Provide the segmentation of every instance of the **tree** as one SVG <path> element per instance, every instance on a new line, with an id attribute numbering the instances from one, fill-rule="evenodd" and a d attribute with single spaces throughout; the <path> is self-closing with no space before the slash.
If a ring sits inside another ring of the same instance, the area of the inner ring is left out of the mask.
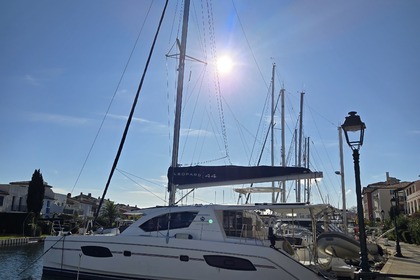
<path id="1" fill-rule="evenodd" d="M 29 184 L 28 190 L 27 201 L 26 199 L 27 205 L 27 212 L 33 214 L 32 219 L 32 225 L 33 235 L 36 236 L 36 225 L 41 211 L 43 206 L 43 202 L 45 191 L 44 183 L 42 175 L 39 169 L 35 170 L 32 176 L 32 179 Z"/>
<path id="2" fill-rule="evenodd" d="M 415 212 L 411 217 L 411 219 L 408 226 L 411 233 L 412 240 L 415 244 L 420 245 L 420 212 Z"/>
<path id="3" fill-rule="evenodd" d="M 104 221 L 106 221 L 106 226 L 112 227 L 114 222 L 118 218 L 119 214 L 118 208 L 117 205 L 116 206 L 114 202 L 108 200 L 105 205 L 102 212 L 101 216 Z"/>
<path id="4" fill-rule="evenodd" d="M 27 199 L 27 212 L 32 212 L 34 213 L 36 217 L 38 217 L 41 211 L 43 206 L 43 202 L 45 191 L 44 183 L 42 175 L 39 169 L 35 170 L 32 176 L 32 179 L 29 184 Z"/>

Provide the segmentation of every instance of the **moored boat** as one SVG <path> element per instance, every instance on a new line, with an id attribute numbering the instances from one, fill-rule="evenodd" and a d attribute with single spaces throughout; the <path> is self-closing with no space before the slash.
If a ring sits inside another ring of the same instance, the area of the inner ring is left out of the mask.
<path id="1" fill-rule="evenodd" d="M 44 274 L 77 275 L 82 278 L 97 279 L 259 279 L 322 279 L 317 273 L 297 261 L 283 249 L 283 242 L 270 239 L 269 232 L 255 211 L 271 207 L 283 207 L 280 205 L 198 205 L 194 206 L 156 207 L 141 210 L 143 216 L 119 235 L 114 236 L 82 235 L 48 237 L 45 242 L 45 248 L 48 252 L 44 257 Z"/>
<path id="2" fill-rule="evenodd" d="M 321 252 L 333 257 L 343 259 L 349 262 L 349 263 L 357 265 L 360 261 L 360 243 L 356 240 L 350 236 L 340 232 L 324 232 L 318 236 L 317 241 L 318 250 Z M 383 252 L 382 248 L 378 245 L 373 243 L 367 243 L 368 255 L 368 259 L 372 262 L 376 262 L 383 261 Z"/>
<path id="3" fill-rule="evenodd" d="M 181 107 L 177 102 L 174 130 L 174 140 L 172 165 L 168 170 L 169 206 L 154 207 L 141 210 L 142 217 L 118 235 L 68 235 L 47 237 L 45 241 L 43 273 L 48 274 L 69 275 L 84 279 L 215 279 L 223 280 L 240 279 L 323 279 L 322 275 L 297 261 L 288 249 L 287 241 L 276 238 L 270 229 L 264 226 L 256 211 L 283 208 L 282 204 L 207 205 L 176 206 L 175 195 L 177 189 L 181 189 L 260 182 L 317 178 L 320 174 L 301 167 L 275 167 L 259 166 L 255 167 L 241 166 L 181 167 L 178 162 L 178 154 Z M 180 46 L 179 81 L 176 101 L 181 100 L 186 38 L 186 24 L 184 24 Z M 189 0 L 185 0 L 184 20 L 188 19 Z M 125 137 L 124 134 L 113 168 L 115 170 Z M 125 131 L 128 130 L 135 106 L 133 106 Z M 104 198 L 112 175 L 112 171 L 101 202 Z"/>

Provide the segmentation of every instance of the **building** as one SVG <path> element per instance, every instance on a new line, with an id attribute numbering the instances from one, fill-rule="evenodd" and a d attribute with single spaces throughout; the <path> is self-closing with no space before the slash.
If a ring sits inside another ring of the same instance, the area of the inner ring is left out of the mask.
<path id="1" fill-rule="evenodd" d="M 401 208 L 401 213 L 405 213 L 405 201 L 406 197 L 404 191 L 404 189 L 412 183 L 410 182 L 401 182 L 397 178 L 389 177 L 389 173 L 387 171 L 386 176 L 386 181 L 370 184 L 362 190 L 363 202 L 364 214 L 364 218 L 372 222 L 376 222 L 385 220 L 389 217 L 389 213 L 391 209 L 391 200 L 394 196 L 394 193 L 398 194 L 399 204 Z"/>
<path id="2" fill-rule="evenodd" d="M 73 198 L 69 192 L 67 195 L 55 193 L 47 182 L 44 182 L 44 197 L 42 209 L 40 213 L 42 218 L 46 220 L 65 221 L 77 219 L 86 221 L 93 220 L 99 205 L 100 198 L 92 197 L 91 193 L 85 194 L 81 193 Z M 17 233 L 22 234 L 26 220 L 30 216 L 27 212 L 27 203 L 26 203 L 30 181 L 22 181 L 18 182 L 12 182 L 8 184 L 0 184 L 0 234 L 15 234 Z M 138 209 L 137 206 L 133 207 L 128 205 L 117 204 L 121 217 L 128 216 L 123 213 L 131 212 L 134 209 Z M 127 225 L 126 222 L 133 222 L 126 219 L 119 219 L 119 225 Z M 105 208 L 103 206 L 101 210 Z"/>
<path id="3" fill-rule="evenodd" d="M 87 195 L 81 194 L 73 198 L 72 199 L 71 194 L 64 195 L 62 194 L 54 193 L 51 186 L 46 182 L 44 182 L 45 191 L 44 195 L 43 206 L 40 214 L 44 218 L 52 218 L 61 214 L 76 215 L 83 218 L 92 218 L 94 215 L 100 200 L 92 197 L 90 193 Z M 26 203 L 30 181 L 21 181 L 19 182 L 12 182 L 8 184 L 0 184 L 0 213 L 27 213 L 27 203 Z"/>
<path id="4" fill-rule="evenodd" d="M 27 206 L 26 202 L 27 192 L 27 187 L 25 186 L 13 184 L 0 184 L 0 212 L 27 212 Z"/>
<path id="5" fill-rule="evenodd" d="M 410 216 L 415 213 L 420 211 L 420 179 L 409 184 L 404 190 L 406 198 L 406 213 Z"/>
<path id="6" fill-rule="evenodd" d="M 13 212 L 20 213 L 27 212 L 27 203 L 26 203 L 29 185 L 30 181 L 21 181 L 19 182 L 11 182 L 8 184 L 0 184 L 0 212 L 8 213 Z M 44 186 L 45 190 L 43 206 L 41 213 L 48 214 L 50 210 L 50 206 L 53 201 L 54 203 L 54 193 L 51 188 L 53 187 L 44 182 Z"/>
<path id="7" fill-rule="evenodd" d="M 81 212 L 78 214 L 84 218 L 93 218 L 96 212 L 99 205 L 100 198 L 96 198 L 92 197 L 91 192 L 86 195 L 81 192 L 80 195 L 73 197 L 74 203 L 76 201 L 80 204 Z"/>
<path id="8" fill-rule="evenodd" d="M 67 199 L 67 195 L 56 193 L 54 193 L 54 201 L 51 203 L 50 208 L 50 213 L 47 218 L 53 218 L 63 213 L 64 209 L 66 205 Z"/>

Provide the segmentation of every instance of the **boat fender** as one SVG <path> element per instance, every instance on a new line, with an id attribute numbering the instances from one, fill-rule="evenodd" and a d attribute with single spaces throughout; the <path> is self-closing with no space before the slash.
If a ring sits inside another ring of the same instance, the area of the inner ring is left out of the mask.
<path id="1" fill-rule="evenodd" d="M 282 249 L 287 253 L 292 256 L 295 253 L 293 248 L 291 244 L 285 239 L 284 239 L 282 243 Z"/>
<path id="2" fill-rule="evenodd" d="M 378 246 L 378 252 L 380 256 L 383 256 L 384 255 L 384 251 L 382 247 L 380 245 L 376 245 Z"/>

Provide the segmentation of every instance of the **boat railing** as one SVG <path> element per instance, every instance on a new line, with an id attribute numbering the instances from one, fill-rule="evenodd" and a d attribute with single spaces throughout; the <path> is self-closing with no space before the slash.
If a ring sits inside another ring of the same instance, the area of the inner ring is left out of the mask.
<path id="1" fill-rule="evenodd" d="M 51 231 L 51 235 L 59 235 L 59 233 L 63 231 L 63 228 L 60 221 L 58 220 L 54 220 L 52 223 Z"/>

